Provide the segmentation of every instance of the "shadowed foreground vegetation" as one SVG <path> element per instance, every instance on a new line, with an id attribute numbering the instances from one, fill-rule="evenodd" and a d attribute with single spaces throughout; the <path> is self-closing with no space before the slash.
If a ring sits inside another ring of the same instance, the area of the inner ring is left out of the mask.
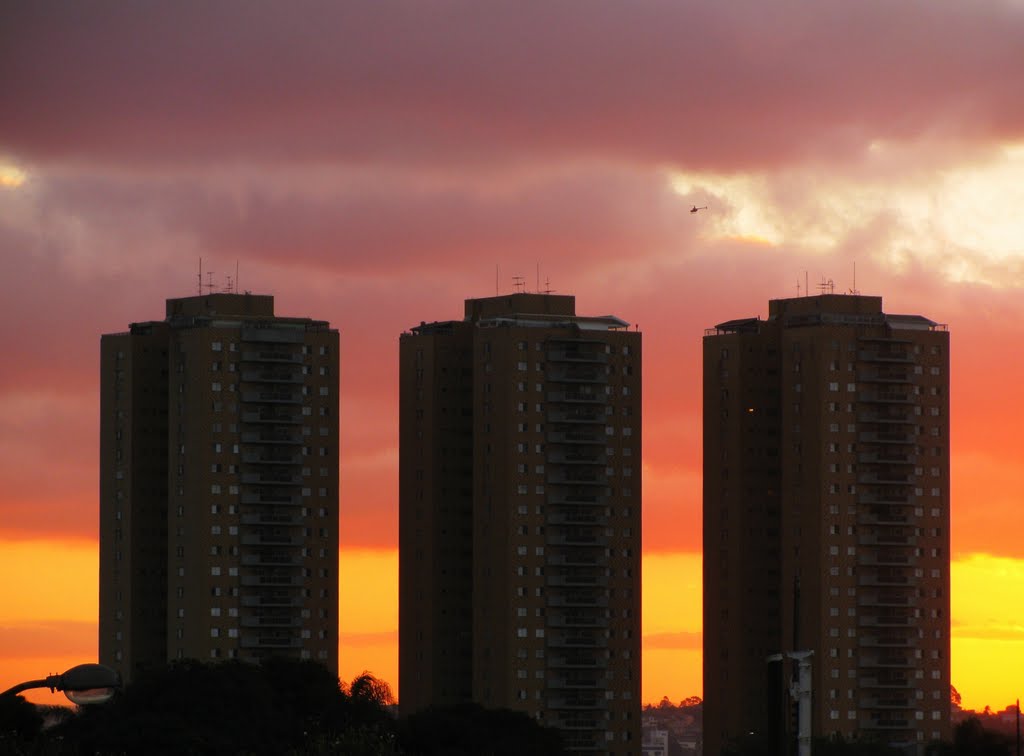
<path id="1" fill-rule="evenodd" d="M 0 699 L 0 753 L 30 756 L 240 755 L 262 756 L 343 754 L 347 756 L 504 756 L 526 753 L 553 756 L 562 753 L 559 735 L 520 712 L 486 710 L 474 705 L 431 709 L 397 721 L 393 715 L 393 697 L 387 684 L 366 673 L 344 686 L 317 663 L 271 659 L 259 666 L 238 662 L 208 664 L 189 660 L 141 676 L 108 703 L 71 711 L 57 724 L 44 730 L 39 710 L 19 697 Z"/>

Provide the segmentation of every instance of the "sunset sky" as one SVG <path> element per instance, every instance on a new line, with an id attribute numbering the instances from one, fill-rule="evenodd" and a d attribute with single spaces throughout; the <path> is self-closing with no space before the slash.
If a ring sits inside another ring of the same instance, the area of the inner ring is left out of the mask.
<path id="1" fill-rule="evenodd" d="M 199 259 L 218 289 L 239 271 L 239 288 L 276 296 L 277 314 L 328 319 L 341 332 L 341 673 L 349 679 L 365 669 L 397 684 L 397 335 L 421 321 L 462 317 L 462 299 L 511 291 L 514 279 L 576 297 L 578 313 L 621 316 L 644 332 L 644 701 L 701 694 L 701 338 L 705 328 L 726 319 L 767 314 L 768 299 L 795 296 L 805 280 L 883 297 L 887 312 L 921 314 L 949 325 L 952 346 L 953 680 L 968 708 L 1002 708 L 1024 692 L 1024 414 L 1016 399 L 1024 378 L 1024 6 L 1020 0 L 797 1 L 576 0 L 457 2 L 63 2 L 35 1 L 0 6 L 0 575 L 0 688 L 96 658 L 99 337 L 163 315 L 165 298 L 195 294 Z"/>

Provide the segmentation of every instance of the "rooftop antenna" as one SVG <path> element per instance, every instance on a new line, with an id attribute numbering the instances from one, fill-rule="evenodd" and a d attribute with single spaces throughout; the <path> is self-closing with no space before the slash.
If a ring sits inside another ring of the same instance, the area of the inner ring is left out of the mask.
<path id="1" fill-rule="evenodd" d="M 217 286 L 213 283 L 213 279 L 214 271 L 207 271 L 208 283 L 204 285 L 207 289 L 207 294 L 211 294 L 216 287 Z"/>
<path id="2" fill-rule="evenodd" d="M 550 287 L 550 279 L 546 277 L 545 282 L 545 288 L 543 292 L 545 294 L 549 294 L 549 295 L 553 293 L 553 291 Z"/>
<path id="3" fill-rule="evenodd" d="M 519 293 L 523 293 L 525 290 L 525 285 L 524 278 L 521 276 L 517 275 L 512 277 L 513 279 L 513 287 L 515 292 Z"/>
<path id="4" fill-rule="evenodd" d="M 536 290 L 540 293 L 540 265 L 539 260 L 536 264 Z"/>
<path id="5" fill-rule="evenodd" d="M 834 283 L 832 279 L 828 279 L 826 280 L 823 275 L 821 282 L 817 286 L 820 294 L 834 294 Z"/>
<path id="6" fill-rule="evenodd" d="M 202 259 L 200 256 L 199 261 L 198 279 L 197 290 L 198 295 L 202 296 Z"/>
<path id="7" fill-rule="evenodd" d="M 796 286 L 797 296 L 799 299 L 801 290 L 801 285 L 799 279 L 799 277 L 796 282 Z"/>
<path id="8" fill-rule="evenodd" d="M 849 292 L 852 295 L 859 295 L 859 292 L 856 286 L 856 263 L 854 259 L 853 264 L 853 286 Z"/>

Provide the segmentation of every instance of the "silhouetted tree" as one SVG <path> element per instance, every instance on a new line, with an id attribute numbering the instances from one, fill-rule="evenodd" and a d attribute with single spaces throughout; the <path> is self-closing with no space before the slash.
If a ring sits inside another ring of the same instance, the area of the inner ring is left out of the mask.
<path id="1" fill-rule="evenodd" d="M 254 756 L 288 754 L 387 754 L 394 739 L 389 714 L 373 701 L 363 700 L 356 705 L 343 692 L 337 679 L 318 663 L 271 658 L 259 666 L 235 661 L 207 664 L 190 660 L 142 675 L 108 704 L 90 708 L 53 731 L 63 740 L 65 753 L 98 754 L 226 754 L 244 754 Z"/>
<path id="2" fill-rule="evenodd" d="M 19 695 L 0 696 L 0 753 L 25 753 L 28 745 L 36 739 L 41 730 L 43 721 L 35 706 Z"/>
<path id="3" fill-rule="evenodd" d="M 400 722 L 398 730 L 400 751 L 408 756 L 520 756 L 525 753 L 534 756 L 559 756 L 564 753 L 560 735 L 557 730 L 544 727 L 525 713 L 502 709 L 486 709 L 476 704 L 461 704 L 447 707 L 432 707 L 412 715 Z"/>
<path id="4" fill-rule="evenodd" d="M 985 728 L 979 718 L 973 716 L 958 724 L 954 729 L 954 733 L 952 754 L 956 756 L 1011 756 L 1013 745 L 1011 739 L 1004 735 Z"/>

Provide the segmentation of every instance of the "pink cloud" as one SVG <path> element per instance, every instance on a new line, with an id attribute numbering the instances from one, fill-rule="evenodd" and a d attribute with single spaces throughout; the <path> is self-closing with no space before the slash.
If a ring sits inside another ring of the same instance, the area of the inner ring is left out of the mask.
<path id="1" fill-rule="evenodd" d="M 1024 12 L 1004 2 L 868 2 L 690 3 L 662 0 L 641 5 L 571 0 L 530 7 L 514 2 L 347 4 L 317 2 L 257 6 L 241 2 L 134 6 L 108 2 L 82 8 L 38 2 L 5 10 L 3 67 L 1 132 L 5 149 L 27 158 L 151 162 L 266 158 L 309 161 L 483 163 L 587 155 L 727 170 L 774 165 L 810 157 L 829 160 L 857 155 L 872 139 L 912 139 L 929 135 L 965 140 L 1020 137 L 1024 119 L 1016 77 Z"/>

